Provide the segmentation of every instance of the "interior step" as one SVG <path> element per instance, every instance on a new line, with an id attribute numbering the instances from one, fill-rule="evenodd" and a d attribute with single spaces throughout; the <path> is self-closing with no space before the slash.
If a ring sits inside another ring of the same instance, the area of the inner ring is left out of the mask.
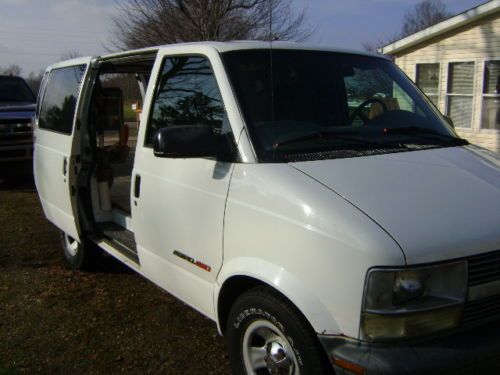
<path id="1" fill-rule="evenodd" d="M 139 264 L 139 259 L 137 253 L 136 243 L 135 240 L 134 233 L 119 225 L 113 222 L 105 222 L 103 223 L 99 223 L 98 227 L 101 231 L 106 241 L 117 250 L 125 256 Z"/>

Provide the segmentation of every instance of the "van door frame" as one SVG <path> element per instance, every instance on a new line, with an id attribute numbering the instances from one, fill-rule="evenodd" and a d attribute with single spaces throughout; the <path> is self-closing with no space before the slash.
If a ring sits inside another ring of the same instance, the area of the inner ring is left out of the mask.
<path id="1" fill-rule="evenodd" d="M 55 164 L 53 168 L 62 174 L 54 173 L 54 177 L 61 183 L 62 189 L 69 198 L 61 197 L 55 202 L 48 201 L 43 194 L 43 190 L 51 189 L 50 185 L 50 176 L 42 175 L 42 171 L 38 170 L 37 166 L 43 160 L 37 160 L 35 155 L 34 167 L 35 180 L 45 214 L 58 228 L 76 240 L 81 241 L 81 233 L 79 220 L 77 212 L 76 179 L 78 173 L 80 154 L 80 132 L 79 119 L 81 112 L 81 99 L 85 86 L 91 60 L 91 56 L 66 61 L 50 66 L 45 73 L 47 78 L 41 91 L 35 119 L 36 134 L 35 153 L 40 152 L 42 148 L 46 148 L 46 154 L 50 152 L 60 155 L 55 157 L 61 161 L 61 165 Z M 63 134 L 47 129 L 39 129 L 39 115 L 46 93 L 46 89 L 50 81 L 52 73 L 58 69 L 80 66 L 85 64 L 85 69 L 80 83 L 72 125 L 71 134 Z M 59 150 L 54 149 L 50 151 L 50 147 L 40 143 L 40 138 L 49 140 L 52 136 L 61 139 L 53 141 L 60 145 L 66 141 L 68 146 L 65 152 L 61 146 Z"/>
<path id="2" fill-rule="evenodd" d="M 92 96 L 96 82 L 101 73 L 101 65 L 114 62 L 131 62 L 153 56 L 156 60 L 156 55 L 158 51 L 157 46 L 140 50 L 123 52 L 100 56 L 97 56 L 91 59 L 87 74 L 85 78 L 85 83 L 84 90 L 81 94 L 80 102 L 82 103 L 78 117 L 77 124 L 81 125 L 81 134 L 79 144 L 81 159 L 81 167 L 76 181 L 77 187 L 77 204 L 79 220 L 82 233 L 86 233 L 92 239 L 97 240 L 101 235 L 100 231 L 96 228 L 96 223 L 92 201 L 92 176 L 94 175 L 97 162 L 97 148 L 96 135 L 97 131 L 89 118 Z"/>

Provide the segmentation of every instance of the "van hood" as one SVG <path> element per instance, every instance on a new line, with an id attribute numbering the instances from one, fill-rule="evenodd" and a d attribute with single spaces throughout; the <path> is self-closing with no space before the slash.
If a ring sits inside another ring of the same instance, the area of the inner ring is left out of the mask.
<path id="1" fill-rule="evenodd" d="M 28 102 L 0 102 L 0 120 L 27 120 L 32 118 L 35 114 L 36 104 Z"/>
<path id="2" fill-rule="evenodd" d="M 462 146 L 355 158 L 291 163 L 290 165 L 311 177 L 341 196 L 366 214 L 393 237 L 403 250 L 408 264 L 424 263 L 462 257 L 500 249 L 500 155 L 475 146 Z"/>

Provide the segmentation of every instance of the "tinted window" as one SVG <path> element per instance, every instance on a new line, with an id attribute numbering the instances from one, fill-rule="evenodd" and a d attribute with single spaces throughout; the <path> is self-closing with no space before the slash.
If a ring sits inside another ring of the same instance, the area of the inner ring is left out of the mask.
<path id="1" fill-rule="evenodd" d="M 184 57 L 166 58 L 165 60 L 157 92 L 155 96 L 153 109 L 148 126 L 146 140 L 146 146 L 152 146 L 155 134 L 159 129 L 170 126 L 187 125 L 207 125 L 211 126 L 215 134 L 219 135 L 230 131 L 222 100 L 213 71 L 209 62 L 206 58 L 198 56 L 194 57 Z"/>
<path id="2" fill-rule="evenodd" d="M 0 76 L 0 101 L 5 102 L 34 102 L 35 99 L 31 91 L 23 79 L 16 77 L 10 77 Z"/>
<path id="3" fill-rule="evenodd" d="M 67 67 L 53 70 L 49 76 L 41 106 L 39 121 L 39 127 L 67 134 L 71 134 L 77 100 L 80 86 L 86 66 L 80 64 L 79 66 Z"/>
<path id="4" fill-rule="evenodd" d="M 40 115 L 41 103 L 43 97 L 44 89 L 45 91 L 45 86 L 47 82 L 48 74 L 46 71 L 43 76 L 42 80 L 40 84 L 37 102 L 36 105 L 36 118 L 38 119 Z"/>
<path id="5" fill-rule="evenodd" d="M 453 131 L 444 122 L 434 107 L 430 107 L 428 101 L 393 63 L 381 58 L 349 54 L 315 51 L 276 50 L 251 50 L 227 52 L 222 55 L 254 146 L 260 161 L 276 162 L 348 157 L 367 155 L 455 144 Z"/>

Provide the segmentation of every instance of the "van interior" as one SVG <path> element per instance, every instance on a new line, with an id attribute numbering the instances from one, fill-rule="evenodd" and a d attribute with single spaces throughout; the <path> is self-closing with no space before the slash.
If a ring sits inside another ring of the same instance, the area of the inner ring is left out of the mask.
<path id="1" fill-rule="evenodd" d="M 99 62 L 97 71 L 94 77 L 94 84 L 82 116 L 81 139 L 82 158 L 81 169 L 78 174 L 77 181 L 79 195 L 78 200 L 81 225 L 90 238 L 99 243 L 104 242 L 135 263 L 139 262 L 133 233 L 130 226 L 131 208 L 131 180 L 142 106 L 156 55 L 156 51 L 129 56 L 103 59 Z"/>

